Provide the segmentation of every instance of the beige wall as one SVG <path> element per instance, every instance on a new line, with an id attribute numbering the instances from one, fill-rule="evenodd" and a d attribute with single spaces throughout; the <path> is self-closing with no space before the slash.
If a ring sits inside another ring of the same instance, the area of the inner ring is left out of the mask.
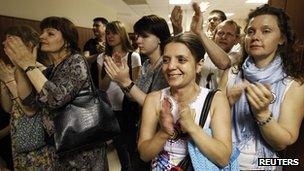
<path id="1" fill-rule="evenodd" d="M 28 19 L 41 20 L 46 17 L 51 16 L 62 16 L 70 19 L 74 24 L 78 26 L 91 28 L 92 24 L 92 19 L 97 16 L 101 16 L 106 18 L 111 21 L 117 19 L 117 14 L 118 12 L 111 8 L 104 5 L 98 0 L 0 0 L 0 15 L 10 16 Z M 129 23 L 125 23 L 128 31 L 133 27 L 128 24 Z"/>

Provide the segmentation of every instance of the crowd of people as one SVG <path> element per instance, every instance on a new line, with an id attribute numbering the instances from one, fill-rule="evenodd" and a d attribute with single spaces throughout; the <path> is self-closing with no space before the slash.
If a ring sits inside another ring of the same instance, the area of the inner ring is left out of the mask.
<path id="1" fill-rule="evenodd" d="M 258 166 L 258 158 L 278 158 L 278 152 L 297 141 L 304 113 L 304 96 L 297 96 L 304 93 L 304 74 L 303 67 L 296 64 L 304 58 L 294 52 L 295 37 L 290 26 L 288 17 L 283 10 L 272 7 L 266 4 L 259 7 L 249 13 L 243 35 L 240 27 L 235 21 L 228 19 L 222 10 L 214 10 L 209 14 L 207 32 L 202 28 L 203 18 L 199 5 L 193 2 L 193 16 L 189 32 L 182 29 L 183 9 L 179 6 L 174 7 L 171 16 L 173 34 L 171 34 L 166 20 L 156 15 L 143 16 L 133 26 L 136 46 L 139 49 L 134 49 L 124 25 L 121 21 L 110 21 L 99 16 L 93 20 L 93 29 L 95 37 L 87 41 L 82 52 L 78 46 L 78 34 L 75 26 L 68 18 L 54 16 L 43 19 L 40 24 L 40 34 L 29 26 L 12 26 L 5 32 L 4 51 L 6 55 L 0 58 L 1 112 L 0 142 L 9 145 L 3 157 L 1 148 L 0 170 L 109 170 L 107 155 L 107 142 L 100 142 L 91 147 L 63 154 L 57 153 L 54 139 L 56 110 L 68 105 L 77 97 L 80 92 L 93 86 L 106 92 L 109 102 L 121 129 L 121 133 L 112 140 L 117 152 L 122 171 L 136 170 L 152 170 L 156 171 L 181 169 L 189 154 L 188 145 L 190 141 L 195 145 L 199 152 L 220 169 L 230 164 L 232 154 L 237 151 L 238 170 L 279 170 L 281 166 Z M 200 125 L 201 115 L 206 100 L 211 90 L 217 90 L 210 104 L 210 110 L 207 115 L 204 125 Z M 211 135 L 205 130 L 211 129 Z M 10 137 L 10 142 L 4 137 Z M 147 59 L 142 61 L 143 55 Z"/>

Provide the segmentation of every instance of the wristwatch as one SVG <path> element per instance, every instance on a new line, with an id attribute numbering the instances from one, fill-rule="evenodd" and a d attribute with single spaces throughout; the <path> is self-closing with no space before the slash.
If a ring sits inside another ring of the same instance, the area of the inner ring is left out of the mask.
<path id="1" fill-rule="evenodd" d="M 125 93 L 129 93 L 134 85 L 136 84 L 132 81 L 128 86 L 124 87 L 122 87 L 122 88 Z"/>
<path id="2" fill-rule="evenodd" d="M 26 73 L 29 71 L 31 71 L 37 68 L 36 66 L 29 66 L 24 70 L 25 72 Z"/>

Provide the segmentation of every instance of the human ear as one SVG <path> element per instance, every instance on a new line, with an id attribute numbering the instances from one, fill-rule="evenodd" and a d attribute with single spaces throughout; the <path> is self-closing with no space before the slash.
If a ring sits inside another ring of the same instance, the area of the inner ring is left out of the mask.
<path id="1" fill-rule="evenodd" d="M 202 70 L 204 63 L 204 59 L 201 59 L 198 63 L 197 61 L 196 68 L 196 73 L 200 73 Z"/>
<path id="2" fill-rule="evenodd" d="M 279 41 L 279 45 L 283 45 L 285 43 L 286 39 L 286 37 L 285 36 L 281 36 L 280 40 Z"/>
<path id="3" fill-rule="evenodd" d="M 158 44 L 161 44 L 161 42 L 159 38 L 157 38 L 158 42 Z"/>

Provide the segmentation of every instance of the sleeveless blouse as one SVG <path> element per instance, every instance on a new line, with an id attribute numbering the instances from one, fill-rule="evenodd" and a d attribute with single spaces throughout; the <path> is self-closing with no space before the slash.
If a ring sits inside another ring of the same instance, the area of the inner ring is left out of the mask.
<path id="1" fill-rule="evenodd" d="M 178 165 L 178 164 L 188 153 L 187 147 L 187 143 L 188 139 L 186 138 L 179 138 L 176 140 L 167 140 L 162 151 L 158 154 L 154 160 L 152 160 L 151 167 L 153 171 L 168 170 Z M 192 112 L 191 113 L 195 118 L 195 123 L 199 125 L 199 121 L 203 105 L 204 105 L 205 99 L 207 95 L 210 90 L 206 88 L 200 87 L 200 91 L 198 95 L 195 100 L 190 103 L 189 105 Z M 168 88 L 162 89 L 161 92 L 161 97 L 160 101 L 162 104 L 163 98 L 168 97 L 172 107 L 171 111 L 174 119 L 174 124 L 179 118 L 178 109 L 178 105 L 177 103 L 171 95 L 170 90 L 169 86 Z M 204 129 L 209 127 L 210 125 L 211 120 L 210 111 L 209 113 L 206 122 L 204 126 Z"/>

